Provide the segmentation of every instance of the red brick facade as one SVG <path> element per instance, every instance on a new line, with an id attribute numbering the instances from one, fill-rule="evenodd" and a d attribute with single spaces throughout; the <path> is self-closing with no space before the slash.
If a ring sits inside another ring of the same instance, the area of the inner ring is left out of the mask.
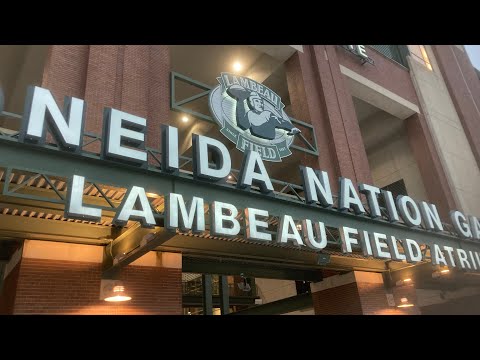
<path id="1" fill-rule="evenodd" d="M 412 80 L 409 73 L 409 70 L 370 47 L 367 47 L 368 56 L 373 59 L 375 63 L 373 66 L 368 64 L 362 64 L 358 57 L 339 47 L 335 46 L 337 50 L 338 63 L 352 70 L 362 76 L 370 80 L 394 93 L 411 102 L 418 105 L 419 103 Z"/>
<path id="2" fill-rule="evenodd" d="M 362 315 L 362 307 L 356 283 L 351 283 L 349 284 L 343 285 L 336 287 L 313 293 L 312 296 L 314 310 L 316 315 Z"/>
<path id="3" fill-rule="evenodd" d="M 182 313 L 181 269 L 174 269 L 157 267 L 129 266 L 123 269 L 120 277 L 133 300 L 118 304 L 106 302 L 100 299 L 101 264 L 95 263 L 24 258 L 21 263 L 14 307 L 14 314 L 144 314 L 148 315 L 156 314 L 173 315 Z"/>
<path id="4" fill-rule="evenodd" d="M 61 105 L 65 96 L 72 96 L 86 100 L 87 105 L 85 130 L 101 136 L 103 129 L 103 109 L 109 106 L 148 119 L 147 146 L 159 148 L 160 144 L 160 123 L 168 123 L 170 106 L 169 101 L 169 78 L 170 66 L 169 47 L 156 45 L 59 45 L 50 47 L 43 78 L 42 86 L 51 91 Z M 100 148 L 98 142 L 87 146 L 86 150 L 98 152 Z"/>
<path id="5" fill-rule="evenodd" d="M 329 45 L 317 45 L 313 46 L 304 46 L 303 53 L 296 53 L 286 63 L 288 85 L 291 98 L 293 115 L 310 122 L 313 126 L 317 139 L 319 154 L 318 164 L 321 169 L 327 171 L 332 179 L 342 176 L 352 179 L 353 181 L 371 183 L 371 175 L 367 157 L 354 107 L 352 98 L 339 67 L 334 47 Z M 337 185 L 335 180 L 331 185 L 335 192 Z M 308 165 L 316 166 L 311 160 Z"/>
<path id="6" fill-rule="evenodd" d="M 387 296 L 387 292 L 383 283 L 352 282 L 348 284 L 342 285 L 313 293 L 312 296 L 314 310 L 316 315 L 416 315 L 420 313 L 418 306 L 402 308 L 388 305 Z M 401 304 L 400 299 L 406 296 L 410 303 L 416 304 L 415 291 L 412 285 L 393 288 L 392 291 L 396 305 Z"/>

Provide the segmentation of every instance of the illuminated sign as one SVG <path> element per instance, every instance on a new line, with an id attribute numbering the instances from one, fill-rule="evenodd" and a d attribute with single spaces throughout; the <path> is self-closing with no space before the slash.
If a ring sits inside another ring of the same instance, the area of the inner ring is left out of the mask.
<path id="1" fill-rule="evenodd" d="M 320 214 L 318 218 L 296 219 L 290 214 L 280 214 L 276 235 L 266 231 L 268 211 L 251 207 L 239 209 L 233 204 L 215 200 L 208 204 L 200 196 L 185 200 L 182 194 L 172 192 L 165 194 L 165 228 L 170 231 L 190 231 L 200 233 L 206 231 L 205 205 L 209 204 L 210 233 L 215 236 L 238 236 L 242 229 L 246 240 L 260 242 L 276 242 L 280 244 L 292 244 L 320 252 L 327 245 L 325 227 Z M 380 198 L 385 205 L 386 219 L 392 223 L 403 222 L 406 226 L 419 229 L 422 223 L 427 232 L 440 233 L 445 230 L 435 205 L 424 201 L 416 201 L 409 196 L 401 195 L 394 199 L 392 193 L 369 184 L 354 184 L 349 178 L 340 177 L 339 183 L 337 212 L 346 212 L 351 210 L 358 216 L 384 221 L 379 202 Z M 47 126 L 59 145 L 65 151 L 79 152 L 85 120 L 85 104 L 83 100 L 68 97 L 65 103 L 65 111 L 62 113 L 49 90 L 30 86 L 26 101 L 26 108 L 18 141 L 39 144 L 45 143 Z M 141 166 L 147 166 L 147 156 L 145 145 L 147 119 L 107 107 L 104 112 L 104 127 L 102 157 Z M 338 226 L 343 253 L 351 253 L 353 245 L 360 247 L 364 256 L 414 263 L 425 259 L 420 244 L 414 239 L 397 239 L 389 234 L 367 231 L 345 226 Z M 230 153 L 223 143 L 210 137 L 193 134 L 193 177 L 198 181 L 217 183 L 225 182 L 232 170 Z M 275 196 L 273 186 L 263 161 L 263 149 L 245 149 L 236 188 L 250 190 L 253 185 L 265 196 Z M 112 223 L 123 227 L 129 219 L 140 222 L 142 227 L 154 227 L 156 223 L 144 187 L 131 186 L 117 210 Z M 301 166 L 300 171 L 306 204 L 317 208 L 333 208 L 334 202 L 328 172 Z M 68 184 L 65 217 L 100 222 L 103 209 L 83 204 L 84 176 L 73 175 Z M 480 270 L 480 253 L 435 243 L 430 246 L 432 264 L 475 270 Z M 179 173 L 179 150 L 178 128 L 162 125 L 162 172 L 172 174 Z M 465 216 L 461 211 L 450 211 L 450 219 L 457 234 L 462 238 L 480 242 L 480 220 L 474 216 Z M 281 108 L 280 99 L 273 101 L 275 94 L 266 95 L 262 92 Z M 366 206 L 361 202 L 360 193 L 366 197 Z M 238 215 L 243 212 L 244 222 L 239 223 Z M 400 240 L 404 251 L 402 253 L 397 245 Z M 301 222 L 297 229 L 296 220 Z"/>
<path id="2" fill-rule="evenodd" d="M 289 148 L 293 141 L 295 135 L 301 131 L 293 125 L 284 110 L 284 106 L 279 95 L 264 85 L 248 78 L 229 73 L 221 73 L 221 77 L 217 78 L 220 84 L 211 91 L 209 99 L 210 110 L 214 118 L 221 127 L 221 133 L 236 145 L 237 149 L 243 152 L 250 150 L 258 152 L 263 160 L 276 162 L 280 162 L 282 158 L 291 155 Z"/>
<path id="3" fill-rule="evenodd" d="M 373 59 L 370 58 L 367 54 L 365 45 L 342 45 L 343 48 L 362 59 L 363 63 L 368 62 L 368 63 L 373 65 L 374 63 Z"/>

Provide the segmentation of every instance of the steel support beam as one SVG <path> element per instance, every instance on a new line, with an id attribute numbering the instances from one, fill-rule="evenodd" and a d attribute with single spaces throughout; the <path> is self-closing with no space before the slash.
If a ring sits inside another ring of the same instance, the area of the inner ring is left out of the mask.
<path id="1" fill-rule="evenodd" d="M 372 259 L 334 255 L 330 255 L 330 262 L 326 265 L 319 265 L 317 253 L 282 247 L 266 246 L 250 242 L 237 242 L 219 239 L 201 238 L 182 235 L 178 235 L 170 241 L 164 246 L 157 248 L 160 251 L 181 251 L 185 254 L 193 253 L 197 255 L 215 255 L 218 257 L 229 257 L 241 262 L 240 259 L 268 263 L 270 267 L 274 269 L 276 264 L 284 268 L 288 267 L 293 269 L 302 267 L 304 271 L 325 268 L 330 268 L 338 270 L 359 270 L 380 272 L 386 271 L 385 260 L 377 259 Z"/>
<path id="2" fill-rule="evenodd" d="M 298 295 L 294 296 L 283 299 L 257 306 L 251 307 L 247 309 L 232 313 L 229 315 L 278 315 L 287 313 L 308 308 L 313 306 L 312 294 L 308 293 Z"/>
<path id="3" fill-rule="evenodd" d="M 392 224 L 385 220 L 375 220 L 365 216 L 357 216 L 353 214 L 306 204 L 298 200 L 267 196 L 254 192 L 238 189 L 230 184 L 219 185 L 195 180 L 188 174 L 181 174 L 177 176 L 165 174 L 155 170 L 148 171 L 131 165 L 122 164 L 115 161 L 102 160 L 95 156 L 84 154 L 74 154 L 46 147 L 19 143 L 16 139 L 0 137 L 0 166 L 6 167 L 16 164 L 26 170 L 34 172 L 43 172 L 57 174 L 69 177 L 75 174 L 86 175 L 88 181 L 122 187 L 129 187 L 133 185 L 142 186 L 149 192 L 160 194 L 166 194 L 170 192 L 181 193 L 186 200 L 194 196 L 201 196 L 208 203 L 219 199 L 233 204 L 239 208 L 253 207 L 266 210 L 272 215 L 290 214 L 296 219 L 309 219 L 322 221 L 327 226 L 335 227 L 346 226 L 373 232 L 378 232 L 394 236 L 399 239 L 409 238 L 428 245 L 435 243 L 469 250 L 479 251 L 480 243 L 461 239 L 444 233 L 436 233 L 399 224 Z"/>
<path id="4" fill-rule="evenodd" d="M 210 261 L 207 259 L 194 259 L 182 256 L 182 271 L 196 273 L 205 273 L 229 275 L 237 275 L 242 273 L 247 277 L 255 277 L 276 279 L 293 280 L 321 281 L 322 278 L 320 270 L 300 269 L 291 268 L 291 264 L 264 264 L 266 265 L 241 262 L 235 262 L 227 260 L 221 261 Z"/>
<path id="5" fill-rule="evenodd" d="M 212 275 L 208 274 L 203 274 L 202 277 L 202 287 L 203 309 L 203 314 L 206 315 L 213 315 L 213 309 L 212 288 Z"/>
<path id="6" fill-rule="evenodd" d="M 23 239 L 31 239 L 61 241 L 64 240 L 88 241 L 91 243 L 102 245 L 105 239 L 111 238 L 112 234 L 112 228 L 108 226 L 104 226 L 80 223 L 66 221 L 42 219 L 30 217 L 26 217 L 0 214 L 0 236 Z"/>
<path id="7" fill-rule="evenodd" d="M 221 315 L 224 315 L 229 314 L 229 298 L 230 294 L 229 293 L 228 280 L 227 276 L 223 275 L 220 275 L 219 278 L 220 288 L 219 286 L 220 304 Z"/>
<path id="8" fill-rule="evenodd" d="M 103 271 L 103 279 L 115 278 L 122 267 L 127 265 L 169 240 L 177 234 L 167 231 L 163 228 L 157 227 L 153 229 L 147 229 L 137 226 L 126 231 L 105 247 L 102 267 Z"/>

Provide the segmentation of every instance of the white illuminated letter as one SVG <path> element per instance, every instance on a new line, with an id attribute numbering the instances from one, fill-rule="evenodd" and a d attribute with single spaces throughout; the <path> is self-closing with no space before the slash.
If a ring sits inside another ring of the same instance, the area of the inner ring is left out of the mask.
<path id="1" fill-rule="evenodd" d="M 227 177 L 231 170 L 231 159 L 228 150 L 224 144 L 215 139 L 204 136 L 193 134 L 192 140 L 193 154 L 193 172 L 195 177 L 212 181 L 218 181 Z M 216 167 L 211 169 L 209 166 L 209 150 L 211 151 L 213 160 Z"/>
<path id="2" fill-rule="evenodd" d="M 352 249 L 351 244 L 355 244 L 358 245 L 358 240 L 350 236 L 353 234 L 353 235 L 357 235 L 358 234 L 358 230 L 354 228 L 350 228 L 345 226 L 341 227 L 339 227 L 339 231 L 342 244 L 342 252 L 345 253 L 351 253 Z"/>
<path id="3" fill-rule="evenodd" d="M 440 248 L 437 244 L 433 244 L 433 252 L 431 247 L 431 250 L 430 248 L 432 265 L 439 265 L 448 266 L 444 256 L 443 253 Z"/>
<path id="4" fill-rule="evenodd" d="M 268 222 L 257 219 L 257 216 L 260 216 L 266 219 L 269 216 L 268 211 L 251 208 L 246 208 L 244 214 L 246 226 L 246 236 L 247 240 L 262 241 L 271 241 L 272 237 L 270 233 L 261 232 L 258 228 L 268 229 Z"/>
<path id="5" fill-rule="evenodd" d="M 378 201 L 377 195 L 380 194 L 380 189 L 377 187 L 370 185 L 361 183 L 360 185 L 359 183 L 359 192 L 366 195 L 370 210 L 370 216 L 373 218 L 382 217 Z"/>
<path id="6" fill-rule="evenodd" d="M 166 200 L 165 209 L 165 227 L 170 231 L 176 231 L 177 228 L 184 232 L 190 230 L 196 233 L 201 233 L 205 231 L 204 199 L 197 197 L 193 197 L 190 205 L 190 209 L 188 210 L 182 195 L 174 193 L 170 193 L 165 199 Z"/>
<path id="7" fill-rule="evenodd" d="M 417 205 L 413 199 L 408 196 L 404 195 L 399 195 L 397 198 L 397 206 L 401 216 L 404 221 L 407 225 L 412 227 L 420 225 L 422 220 L 420 211 Z"/>
<path id="8" fill-rule="evenodd" d="M 392 259 L 398 261 L 406 260 L 406 256 L 404 254 L 400 254 L 398 250 L 398 247 L 396 238 L 394 236 L 390 236 L 388 240 L 387 238 L 387 245 L 389 249 Z"/>
<path id="9" fill-rule="evenodd" d="M 105 108 L 104 113 L 105 139 L 103 145 L 103 152 L 104 156 L 130 161 L 138 163 L 143 163 L 147 161 L 147 154 L 145 150 L 146 119 L 118 110 L 111 108 Z M 130 147 L 123 146 L 122 142 L 126 142 Z"/>
<path id="10" fill-rule="evenodd" d="M 210 234 L 213 236 L 235 236 L 239 234 L 240 230 L 240 223 L 236 218 L 238 214 L 238 210 L 234 205 L 222 202 L 214 201 L 210 207 L 211 220 L 210 225 Z M 224 226 L 226 222 L 230 226 Z"/>
<path id="11" fill-rule="evenodd" d="M 468 238 L 472 237 L 472 233 L 469 225 L 465 216 L 459 211 L 450 211 L 450 217 L 453 225 L 456 231 L 459 235 L 463 237 Z"/>
<path id="12" fill-rule="evenodd" d="M 66 97 L 64 101 L 64 113 L 61 112 L 53 96 L 49 90 L 35 86 L 30 86 L 27 93 L 25 111 L 22 125 L 19 136 L 20 141 L 31 140 L 41 144 L 45 143 L 46 131 L 45 121 L 47 121 L 54 129 L 53 135 L 59 144 L 70 150 L 78 150 L 81 144 L 84 124 L 84 101 L 73 97 Z M 68 118 L 68 122 L 64 119 Z"/>
<path id="13" fill-rule="evenodd" d="M 178 129 L 174 127 L 161 124 L 161 128 L 162 150 L 161 158 L 162 156 L 161 166 L 163 171 L 166 172 L 174 173 L 178 172 L 179 166 L 178 134 Z"/>
<path id="14" fill-rule="evenodd" d="M 150 228 L 154 227 L 156 223 L 153 214 L 151 207 L 143 187 L 133 186 L 125 196 L 120 206 L 120 211 L 117 212 L 112 222 L 116 225 L 125 226 L 129 220 L 139 221 L 143 227 Z M 140 208 L 140 210 L 134 209 L 135 208 Z"/>
<path id="15" fill-rule="evenodd" d="M 447 252 L 449 256 L 450 264 L 452 267 L 456 267 L 456 265 L 454 257 L 454 247 L 444 246 L 444 250 L 447 251 Z"/>
<path id="16" fill-rule="evenodd" d="M 391 192 L 386 190 L 380 190 L 383 195 L 389 217 L 389 221 L 393 223 L 399 221 L 399 217 L 397 212 L 393 198 L 393 196 Z"/>
<path id="17" fill-rule="evenodd" d="M 341 177 L 340 180 L 339 205 L 339 210 L 342 211 L 352 208 L 357 215 L 365 213 L 365 211 L 360 199 L 352 182 L 350 179 Z"/>
<path id="18" fill-rule="evenodd" d="M 429 204 L 424 201 L 420 201 L 420 209 L 426 228 L 430 230 L 443 231 L 443 226 L 438 213 L 436 206 L 433 204 Z"/>
<path id="19" fill-rule="evenodd" d="M 315 171 L 309 167 L 305 167 L 301 166 L 300 169 L 302 177 L 304 191 L 307 204 L 318 202 L 324 207 L 328 207 L 333 205 L 333 199 L 331 191 L 327 172 L 323 171 Z"/>
<path id="20" fill-rule="evenodd" d="M 315 234 L 313 228 L 312 221 L 308 219 L 302 221 L 302 228 L 303 238 L 305 243 L 308 248 L 315 250 L 321 250 L 327 246 L 327 237 L 324 222 L 315 222 Z"/>
<path id="21" fill-rule="evenodd" d="M 277 243 L 284 244 L 288 243 L 290 241 L 294 242 L 295 245 L 304 246 L 301 236 L 296 227 L 296 225 L 293 219 L 290 215 L 282 215 L 277 230 Z"/>
<path id="22" fill-rule="evenodd" d="M 478 240 L 480 240 L 480 224 L 479 219 L 474 216 L 469 216 L 469 220 L 470 226 L 471 227 L 472 237 Z"/>
<path id="23" fill-rule="evenodd" d="M 74 175 L 70 180 L 67 189 L 67 203 L 65 207 L 64 216 L 66 218 L 72 218 L 82 220 L 86 220 L 96 222 L 100 222 L 101 218 L 102 210 L 98 208 L 90 207 L 83 206 L 83 199 L 85 178 L 82 176 Z"/>
<path id="24" fill-rule="evenodd" d="M 274 189 L 263 162 L 258 152 L 247 150 L 244 155 L 244 157 L 241 168 L 237 185 L 238 188 L 249 188 L 252 184 L 253 180 L 259 184 L 262 193 L 271 193 Z"/>
<path id="25" fill-rule="evenodd" d="M 415 240 L 409 239 L 408 238 L 403 241 L 403 245 L 406 258 L 406 261 L 410 263 L 414 263 L 418 262 L 422 260 L 422 254 L 421 249 L 417 242 Z"/>
<path id="26" fill-rule="evenodd" d="M 357 51 L 360 56 L 364 58 L 368 58 L 368 54 L 367 56 L 365 45 L 357 45 Z"/>
<path id="27" fill-rule="evenodd" d="M 367 231 L 362 231 L 359 233 L 360 239 L 360 243 L 362 250 L 363 255 L 367 257 L 372 255 L 371 243 L 369 237 L 369 235 Z"/>
<path id="28" fill-rule="evenodd" d="M 379 241 L 381 240 L 385 240 L 386 242 L 387 237 L 385 234 L 373 232 L 373 238 L 371 238 L 371 245 L 373 252 L 373 257 L 376 258 L 385 258 L 389 259 L 391 258 L 391 254 L 384 250 L 388 250 L 388 245 L 384 242 Z"/>
<path id="29" fill-rule="evenodd" d="M 470 264 L 467 259 L 467 253 L 462 249 L 456 249 L 457 255 L 459 260 L 459 264 L 462 269 L 467 269 L 467 267 L 470 271 L 471 267 Z"/>

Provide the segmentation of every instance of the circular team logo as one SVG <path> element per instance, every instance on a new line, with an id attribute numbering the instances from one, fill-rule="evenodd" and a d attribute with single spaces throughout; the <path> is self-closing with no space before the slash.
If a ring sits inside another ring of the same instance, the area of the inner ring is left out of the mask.
<path id="1" fill-rule="evenodd" d="M 291 155 L 289 148 L 293 142 L 294 136 L 301 132 L 292 123 L 283 109 L 285 105 L 281 102 L 281 98 L 273 91 L 267 87 L 251 79 L 228 73 L 222 73 L 218 79 L 220 85 L 212 90 L 209 97 L 209 104 L 212 115 L 221 128 L 221 133 L 234 143 L 240 151 L 252 150 L 259 152 L 263 160 L 269 161 L 280 162 L 282 158 Z"/>

